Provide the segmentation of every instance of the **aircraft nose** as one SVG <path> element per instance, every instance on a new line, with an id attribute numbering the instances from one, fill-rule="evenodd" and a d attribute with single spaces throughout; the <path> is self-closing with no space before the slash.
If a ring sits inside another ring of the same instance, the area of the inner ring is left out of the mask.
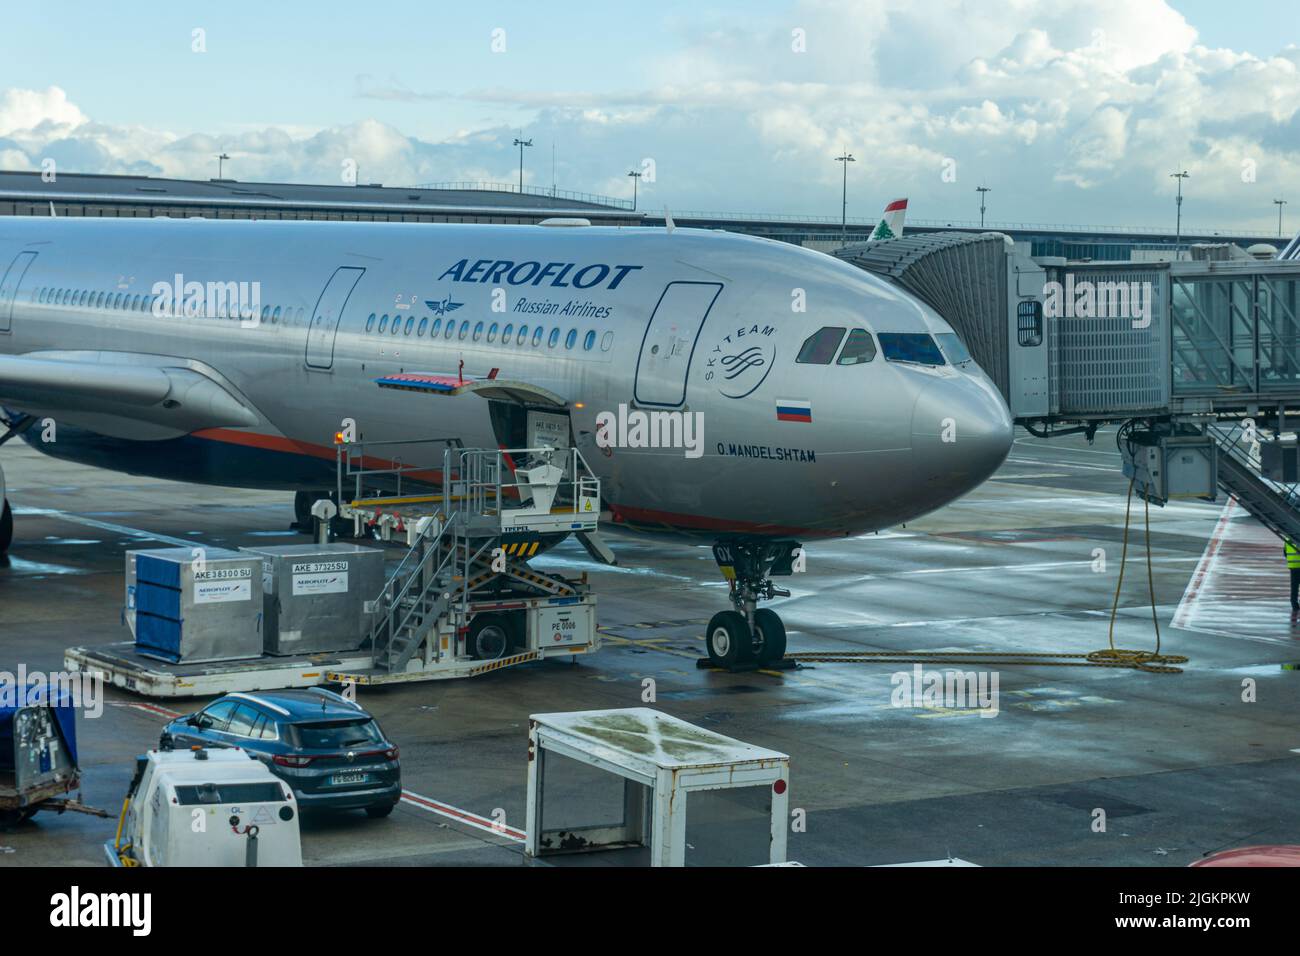
<path id="1" fill-rule="evenodd" d="M 914 480 L 937 507 L 958 497 L 982 483 L 1003 463 L 1010 449 L 1013 436 L 1013 425 L 1007 405 L 992 383 L 982 376 L 962 375 L 928 382 L 922 387 L 913 408 L 911 431 Z"/>

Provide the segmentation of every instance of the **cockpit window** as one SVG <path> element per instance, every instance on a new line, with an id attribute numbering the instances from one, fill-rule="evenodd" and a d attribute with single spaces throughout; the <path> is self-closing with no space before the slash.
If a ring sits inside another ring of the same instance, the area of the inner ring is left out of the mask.
<path id="1" fill-rule="evenodd" d="M 837 365 L 852 365 L 870 362 L 875 356 L 876 352 L 875 345 L 869 333 L 862 329 L 852 329 L 837 361 Z"/>
<path id="2" fill-rule="evenodd" d="M 943 352 L 950 364 L 959 365 L 972 361 L 972 357 L 958 336 L 954 333 L 940 333 L 935 336 Z"/>
<path id="3" fill-rule="evenodd" d="M 805 340 L 796 358 L 796 363 L 827 365 L 831 363 L 833 359 L 846 330 L 842 327 L 827 327 L 819 330 Z"/>
<path id="4" fill-rule="evenodd" d="M 932 366 L 945 364 L 943 355 L 932 337 L 925 333 L 894 333 L 880 332 L 878 336 L 883 354 L 886 360 L 894 362 L 902 362 Z"/>

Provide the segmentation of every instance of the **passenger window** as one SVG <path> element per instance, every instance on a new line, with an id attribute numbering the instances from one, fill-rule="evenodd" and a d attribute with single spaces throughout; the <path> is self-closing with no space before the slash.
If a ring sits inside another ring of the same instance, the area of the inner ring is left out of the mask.
<path id="1" fill-rule="evenodd" d="M 819 330 L 805 340 L 796 358 L 796 363 L 825 365 L 830 364 L 846 331 L 844 327 L 827 327 Z"/>
<path id="2" fill-rule="evenodd" d="M 458 335 L 458 340 L 464 340 L 467 336 L 470 328 L 470 324 L 468 320 L 461 323 Z"/>
<path id="3" fill-rule="evenodd" d="M 114 298 L 112 308 L 116 310 L 120 310 L 123 298 L 121 293 L 117 293 Z"/>
<path id="4" fill-rule="evenodd" d="M 407 319 L 405 326 L 405 333 L 408 337 L 412 333 L 415 323 L 415 318 L 412 316 Z"/>
<path id="5" fill-rule="evenodd" d="M 441 331 L 442 323 L 442 318 L 436 318 L 433 323 L 430 335 L 431 338 L 437 337 Z"/>
<path id="6" fill-rule="evenodd" d="M 548 346 L 553 349 L 557 346 L 560 335 L 560 329 L 557 327 L 551 330 L 548 341 Z"/>
<path id="7" fill-rule="evenodd" d="M 837 365 L 852 365 L 870 362 L 875 357 L 876 351 L 874 343 L 869 333 L 861 329 L 852 329 L 837 361 Z"/>
<path id="8" fill-rule="evenodd" d="M 498 330 L 498 323 L 492 323 L 489 328 L 487 334 L 487 343 L 494 343 Z"/>
<path id="9" fill-rule="evenodd" d="M 576 343 L 577 335 L 577 329 L 571 329 L 565 337 L 565 349 L 572 349 Z"/>
<path id="10" fill-rule="evenodd" d="M 445 339 L 452 339 L 454 332 L 456 323 L 449 319 L 446 326 L 445 335 Z"/>
<path id="11" fill-rule="evenodd" d="M 267 324 L 270 316 L 271 308 L 269 305 L 263 306 L 260 315 L 260 324 Z"/>
<path id="12" fill-rule="evenodd" d="M 502 333 L 502 345 L 509 345 L 513 332 L 513 324 L 507 324 Z"/>
<path id="13" fill-rule="evenodd" d="M 386 329 L 389 320 L 389 316 L 385 313 L 381 318 L 379 323 L 378 330 L 379 333 L 384 333 Z"/>
<path id="14" fill-rule="evenodd" d="M 484 323 L 480 321 L 474 327 L 472 339 L 476 342 L 481 339 L 484 327 Z"/>
<path id="15" fill-rule="evenodd" d="M 516 345 L 522 345 L 526 340 L 528 336 L 528 327 L 525 325 L 521 325 L 518 334 L 516 341 Z"/>
<path id="16" fill-rule="evenodd" d="M 281 317 L 281 307 L 276 306 L 274 309 L 271 316 L 271 322 L 273 325 L 278 324 Z"/>
<path id="17" fill-rule="evenodd" d="M 400 333 L 402 325 L 402 318 L 399 314 L 392 317 L 391 332 L 392 335 L 396 335 Z"/>
<path id="18" fill-rule="evenodd" d="M 601 342 L 601 351 L 609 351 L 612 346 L 612 343 L 614 339 L 614 333 L 611 331 L 606 331 L 602 337 Z"/>
<path id="19" fill-rule="evenodd" d="M 376 313 L 371 313 L 368 318 L 366 323 L 365 330 L 368 333 L 372 331 L 376 323 Z"/>
<path id="20" fill-rule="evenodd" d="M 252 736 L 252 726 L 260 715 L 257 711 L 246 705 L 240 704 L 235 710 L 226 729 L 226 733 L 247 737 Z"/>
<path id="21" fill-rule="evenodd" d="M 200 714 L 200 725 L 211 729 L 220 730 L 225 728 L 237 705 L 236 701 L 225 700 L 214 703 Z"/>
<path id="22" fill-rule="evenodd" d="M 595 341 L 595 331 L 588 331 L 584 339 L 584 350 L 590 350 L 593 348 Z"/>
<path id="23" fill-rule="evenodd" d="M 543 327 L 539 326 L 534 331 L 531 345 L 535 348 L 541 344 L 545 331 Z"/>
<path id="24" fill-rule="evenodd" d="M 428 317 L 422 317 L 417 330 L 417 337 L 424 337 L 428 325 Z"/>

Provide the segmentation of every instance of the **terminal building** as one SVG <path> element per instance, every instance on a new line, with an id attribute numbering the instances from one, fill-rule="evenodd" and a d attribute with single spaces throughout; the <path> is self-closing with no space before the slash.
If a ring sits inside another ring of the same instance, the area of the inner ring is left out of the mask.
<path id="1" fill-rule="evenodd" d="M 664 213 L 636 211 L 631 200 L 557 189 L 489 183 L 444 183 L 396 187 L 379 184 L 323 185 L 242 182 L 230 179 L 180 180 L 140 176 L 59 173 L 55 182 L 45 182 L 39 172 L 0 172 L 0 215 L 43 215 L 113 217 L 184 217 L 432 222 L 533 223 L 553 217 L 581 217 L 600 225 L 665 225 Z M 959 233 L 996 231 L 1011 237 L 1025 255 L 1062 257 L 1072 261 L 1156 261 L 1173 258 L 1177 248 L 1199 243 L 1231 243 L 1244 248 L 1266 244 L 1275 249 L 1281 245 L 1277 237 L 1235 232 L 1187 233 L 1181 236 L 1154 228 L 1088 227 L 1027 223 L 987 223 L 920 219 L 907 221 L 908 233 Z M 750 234 L 827 251 L 868 240 L 877 219 L 852 219 L 843 224 L 835 217 L 724 213 L 669 210 L 676 225 Z"/>

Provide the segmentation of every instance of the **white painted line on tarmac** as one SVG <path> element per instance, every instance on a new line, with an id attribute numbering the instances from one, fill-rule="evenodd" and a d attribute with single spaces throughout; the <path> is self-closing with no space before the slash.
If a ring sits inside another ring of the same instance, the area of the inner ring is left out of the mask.
<path id="1" fill-rule="evenodd" d="M 40 516 L 56 518 L 98 529 L 112 532 L 132 537 L 169 543 L 179 547 L 194 548 L 201 545 L 193 539 L 182 539 L 114 523 L 102 521 L 54 509 L 23 507 L 14 510 L 17 515 Z"/>
<path id="2" fill-rule="evenodd" d="M 493 820 L 405 789 L 402 792 L 402 802 L 478 829 L 522 843 L 527 838 L 524 831 L 498 823 Z"/>
<path id="3" fill-rule="evenodd" d="M 1186 628 L 1193 617 L 1201 590 L 1211 576 L 1236 506 L 1236 498 L 1228 497 L 1214 530 L 1181 599 L 1170 626 L 1178 628 Z"/>

